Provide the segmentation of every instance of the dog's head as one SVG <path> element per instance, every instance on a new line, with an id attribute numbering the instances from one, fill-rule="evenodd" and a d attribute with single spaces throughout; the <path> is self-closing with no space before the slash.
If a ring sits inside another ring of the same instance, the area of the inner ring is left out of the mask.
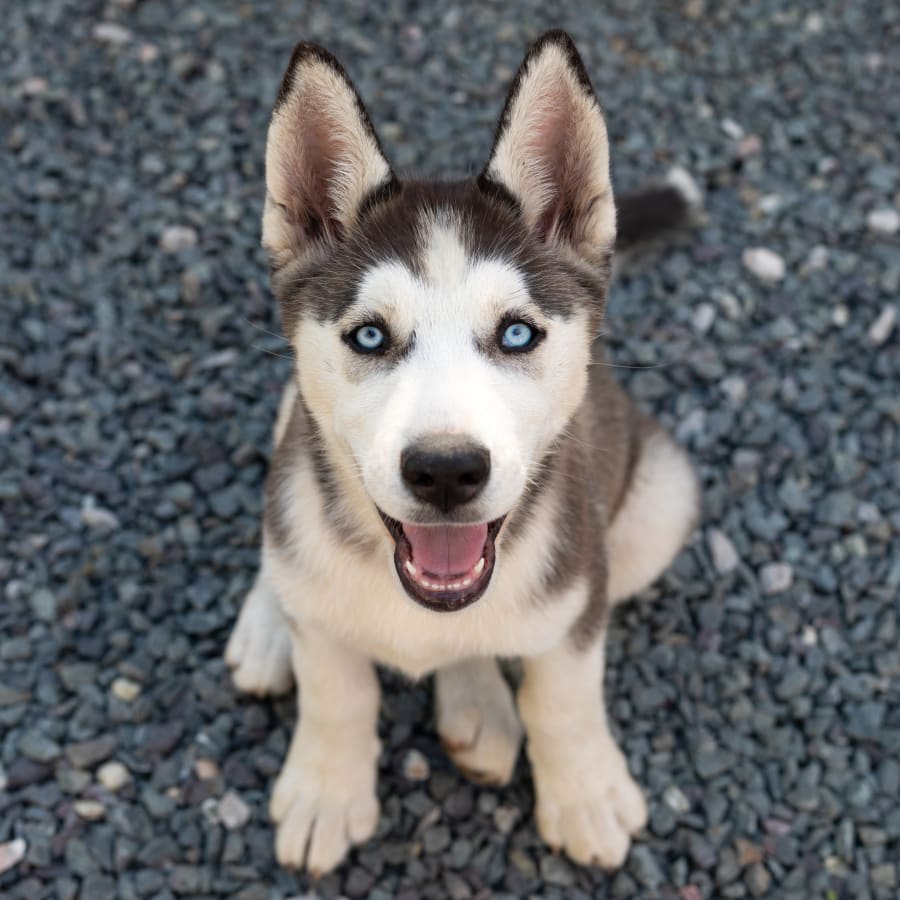
<path id="1" fill-rule="evenodd" d="M 320 429 L 349 460 L 395 543 L 394 564 L 408 594 L 431 609 L 456 610 L 476 600 L 488 588 L 495 562 L 495 542 L 505 518 L 514 513 L 584 395 L 592 341 L 602 317 L 616 226 L 604 119 L 575 46 L 564 33 L 546 34 L 527 55 L 510 91 L 487 165 L 477 179 L 451 184 L 400 181 L 389 164 L 363 105 L 342 67 L 328 52 L 310 43 L 297 46 L 282 84 L 268 134 L 263 234 L 287 335 L 295 347 L 300 393 Z"/>

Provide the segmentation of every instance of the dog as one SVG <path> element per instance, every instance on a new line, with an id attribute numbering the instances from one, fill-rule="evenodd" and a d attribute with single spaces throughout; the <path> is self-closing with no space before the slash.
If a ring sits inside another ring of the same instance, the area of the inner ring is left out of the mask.
<path id="1" fill-rule="evenodd" d="M 688 457 L 656 422 L 635 407 L 613 380 L 598 343 L 617 233 L 605 122 L 582 60 L 565 32 L 546 33 L 527 53 L 509 93 L 487 164 L 476 178 L 450 183 L 398 179 L 384 153 L 361 99 L 338 60 L 317 44 L 299 43 L 284 76 L 268 129 L 262 237 L 286 336 L 296 352 L 295 372 L 281 399 L 265 496 L 261 566 L 227 646 L 226 659 L 238 688 L 258 695 L 282 693 L 298 683 L 299 721 L 271 800 L 278 862 L 319 875 L 330 870 L 376 830 L 379 690 L 374 664 L 389 666 L 415 680 L 434 672 L 437 730 L 456 766 L 480 782 L 502 784 L 510 780 L 524 735 L 535 784 L 537 826 L 544 840 L 578 863 L 617 868 L 648 817 L 645 800 L 608 728 L 603 696 L 605 634 L 611 607 L 652 583 L 682 547 L 698 516 L 698 484 Z M 682 218 L 690 200 L 683 185 L 645 192 L 620 203 L 619 222 L 630 236 Z M 522 676 L 515 700 L 496 660 L 521 658 Z"/>

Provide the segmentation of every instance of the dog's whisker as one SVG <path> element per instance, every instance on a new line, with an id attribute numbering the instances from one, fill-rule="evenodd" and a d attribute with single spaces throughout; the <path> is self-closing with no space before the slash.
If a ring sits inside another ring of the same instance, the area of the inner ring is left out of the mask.
<path id="1" fill-rule="evenodd" d="M 284 343 L 291 343 L 283 334 L 279 334 L 268 329 L 251 320 L 247 316 L 243 315 L 240 318 L 246 323 L 255 329 L 263 333 L 275 338 Z"/>
<path id="2" fill-rule="evenodd" d="M 295 357 L 282 354 L 276 352 L 258 344 L 252 344 L 251 348 L 262 352 L 274 357 L 292 362 L 296 362 Z"/>
<path id="3" fill-rule="evenodd" d="M 665 361 L 653 364 L 622 364 L 610 363 L 603 361 L 592 361 L 589 366 L 597 366 L 622 369 L 649 369 L 666 368 L 674 364 L 675 361 Z"/>

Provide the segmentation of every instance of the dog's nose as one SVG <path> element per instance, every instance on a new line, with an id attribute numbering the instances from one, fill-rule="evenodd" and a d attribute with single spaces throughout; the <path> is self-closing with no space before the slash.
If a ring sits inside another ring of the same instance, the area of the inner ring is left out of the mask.
<path id="1" fill-rule="evenodd" d="M 487 482 L 490 470 L 490 453 L 486 448 L 475 444 L 444 446 L 420 444 L 411 446 L 402 452 L 400 461 L 402 477 L 413 494 L 419 499 L 435 506 L 446 513 L 476 497 Z"/>

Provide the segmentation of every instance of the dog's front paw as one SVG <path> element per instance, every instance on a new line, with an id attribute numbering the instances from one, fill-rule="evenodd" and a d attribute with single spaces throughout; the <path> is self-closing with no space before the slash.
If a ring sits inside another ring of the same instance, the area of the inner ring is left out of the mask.
<path id="1" fill-rule="evenodd" d="M 437 729 L 442 743 L 458 768 L 473 781 L 485 784 L 507 784 L 511 778 L 519 752 L 523 731 L 510 690 L 494 660 L 471 660 L 439 671 L 436 677 L 436 707 Z"/>
<path id="2" fill-rule="evenodd" d="M 630 775 L 624 757 L 610 737 L 604 737 L 579 747 L 549 746 L 528 749 L 532 759 L 537 796 L 536 819 L 541 836 L 552 847 L 561 848 L 576 862 L 583 865 L 597 864 L 607 869 L 618 868 L 626 858 L 632 838 L 647 822 L 647 807 L 642 792 Z"/>
<path id="3" fill-rule="evenodd" d="M 290 690 L 293 682 L 291 662 L 291 636 L 290 629 L 280 609 L 277 596 L 264 577 L 260 577 L 243 604 L 238 620 L 227 645 L 225 657 L 236 685 L 241 691 L 262 696 L 282 694 Z"/>
<path id="4" fill-rule="evenodd" d="M 348 749 L 329 747 L 329 742 L 310 735 L 298 733 L 292 743 L 288 758 L 276 783 L 270 806 L 270 814 L 277 824 L 276 855 L 279 864 L 289 868 L 306 868 L 317 877 L 335 868 L 343 859 L 352 845 L 363 843 L 371 837 L 378 823 L 379 808 L 375 786 L 378 743 L 375 738 Z"/>

